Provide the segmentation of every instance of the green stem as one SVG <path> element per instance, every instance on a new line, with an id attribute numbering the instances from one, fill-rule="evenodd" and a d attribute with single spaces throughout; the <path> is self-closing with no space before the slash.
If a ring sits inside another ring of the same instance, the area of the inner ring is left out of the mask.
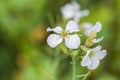
<path id="1" fill-rule="evenodd" d="M 76 75 L 77 78 L 83 77 L 87 75 L 88 74 L 84 74 L 80 75 Z"/>
<path id="2" fill-rule="evenodd" d="M 76 80 L 76 62 L 73 58 L 72 62 L 73 61 L 72 63 L 73 67 L 73 79 L 71 80 Z"/>
<path id="3" fill-rule="evenodd" d="M 80 75 L 76 75 L 77 78 L 83 77 L 83 79 L 81 80 L 86 80 L 87 78 L 91 73 L 91 71 L 88 71 L 88 73 Z"/>
<path id="4" fill-rule="evenodd" d="M 88 73 L 87 76 L 86 74 L 82 80 L 86 80 L 88 76 Z"/>
<path id="5" fill-rule="evenodd" d="M 90 75 L 92 71 L 88 71 L 88 73 L 84 76 L 82 80 L 86 80 L 89 75 Z"/>

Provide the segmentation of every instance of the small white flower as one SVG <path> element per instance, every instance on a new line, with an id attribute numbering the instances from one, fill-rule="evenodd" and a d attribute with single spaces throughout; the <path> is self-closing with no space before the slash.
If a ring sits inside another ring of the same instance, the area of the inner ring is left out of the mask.
<path id="1" fill-rule="evenodd" d="M 48 36 L 47 41 L 48 45 L 53 48 L 60 44 L 63 40 L 64 38 L 65 42 L 65 45 L 69 48 L 74 49 L 78 48 L 81 42 L 80 43 L 80 39 L 78 35 L 76 34 L 69 34 L 75 32 L 79 32 L 80 31 L 78 26 L 76 22 L 72 21 L 69 21 L 67 24 L 65 29 L 62 29 L 62 27 L 58 26 L 55 28 L 51 28 L 53 29 L 49 28 L 48 27 L 47 31 L 52 31 L 56 33 L 57 34 L 52 34 Z"/>
<path id="2" fill-rule="evenodd" d="M 86 10 L 81 11 L 80 9 L 80 5 L 75 1 L 72 1 L 72 2 L 67 4 L 61 8 L 61 12 L 64 18 L 67 19 L 72 19 L 72 18 L 77 22 L 79 22 L 80 18 L 81 18 L 88 15 L 90 13 L 88 12 L 90 11 Z"/>
<path id="3" fill-rule="evenodd" d="M 94 33 L 100 32 L 102 28 L 102 26 L 100 22 L 98 20 L 95 25 L 94 25 L 90 23 L 84 23 L 83 26 L 83 31 L 84 29 L 83 33 L 87 36 L 90 36 Z M 101 37 L 101 38 L 91 40 L 94 42 L 92 43 L 99 43 L 97 42 L 103 41 L 101 40 L 105 37 Z"/>
<path id="4" fill-rule="evenodd" d="M 101 46 L 98 46 L 92 49 L 87 51 L 87 53 L 81 62 L 82 67 L 83 66 L 88 66 L 86 67 L 90 70 L 93 70 L 97 68 L 100 63 L 100 60 L 104 58 L 105 57 L 107 53 L 106 50 L 101 50 Z"/>

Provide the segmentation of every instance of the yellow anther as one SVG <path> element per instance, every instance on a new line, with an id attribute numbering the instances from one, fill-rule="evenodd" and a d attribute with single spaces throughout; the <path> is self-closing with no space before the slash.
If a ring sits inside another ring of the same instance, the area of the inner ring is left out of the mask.
<path id="1" fill-rule="evenodd" d="M 64 37 L 68 34 L 67 33 L 63 28 L 62 31 L 61 35 Z"/>
<path id="2" fill-rule="evenodd" d="M 90 58 L 91 57 L 95 54 L 94 53 L 92 50 L 89 54 Z"/>

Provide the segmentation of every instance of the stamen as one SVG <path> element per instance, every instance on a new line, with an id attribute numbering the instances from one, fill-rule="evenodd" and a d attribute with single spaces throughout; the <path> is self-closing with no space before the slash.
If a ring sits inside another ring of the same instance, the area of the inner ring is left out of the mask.
<path id="1" fill-rule="evenodd" d="M 68 34 L 67 33 L 63 28 L 62 31 L 61 35 L 64 37 Z"/>
<path id="2" fill-rule="evenodd" d="M 94 53 L 92 50 L 89 54 L 90 58 L 91 57 L 95 54 Z"/>

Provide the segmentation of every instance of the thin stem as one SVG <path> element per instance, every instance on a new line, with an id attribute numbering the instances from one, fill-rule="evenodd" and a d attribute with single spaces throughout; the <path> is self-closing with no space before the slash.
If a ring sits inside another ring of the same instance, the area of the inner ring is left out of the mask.
<path id="1" fill-rule="evenodd" d="M 73 62 L 72 61 L 73 69 L 73 79 L 71 80 L 76 80 L 76 63 L 74 59 L 72 60 Z"/>
<path id="2" fill-rule="evenodd" d="M 87 75 L 88 74 L 84 74 L 80 75 L 76 75 L 77 78 L 83 77 Z"/>
<path id="3" fill-rule="evenodd" d="M 82 80 L 86 80 L 89 75 L 90 75 L 92 71 L 88 71 L 88 73 L 84 76 Z"/>
<path id="4" fill-rule="evenodd" d="M 88 73 L 87 76 L 86 74 L 82 80 L 86 80 L 88 76 Z"/>

